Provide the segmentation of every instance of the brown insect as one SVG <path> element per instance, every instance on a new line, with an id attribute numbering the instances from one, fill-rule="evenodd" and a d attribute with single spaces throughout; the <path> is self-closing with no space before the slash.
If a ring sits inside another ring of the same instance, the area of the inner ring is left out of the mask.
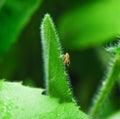
<path id="1" fill-rule="evenodd" d="M 63 56 L 64 64 L 68 67 L 70 67 L 70 55 L 67 53 L 66 52 Z"/>

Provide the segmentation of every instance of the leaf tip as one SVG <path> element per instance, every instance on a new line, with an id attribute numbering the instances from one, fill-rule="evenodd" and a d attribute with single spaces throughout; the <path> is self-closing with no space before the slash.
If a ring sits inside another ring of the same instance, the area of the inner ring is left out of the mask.
<path id="1" fill-rule="evenodd" d="M 49 20 L 50 23 L 51 21 L 51 19 L 49 14 L 47 12 L 44 16 L 41 24 L 40 27 L 41 31 L 40 29 L 41 33 L 41 36 L 45 35 L 44 34 L 45 27 Z"/>
<path id="2" fill-rule="evenodd" d="M 50 18 L 50 17 L 49 13 L 46 13 L 44 17 L 45 18 Z"/>
<path id="3" fill-rule="evenodd" d="M 47 21 L 51 21 L 51 17 L 50 16 L 47 12 L 44 16 L 42 23 L 42 25 Z"/>

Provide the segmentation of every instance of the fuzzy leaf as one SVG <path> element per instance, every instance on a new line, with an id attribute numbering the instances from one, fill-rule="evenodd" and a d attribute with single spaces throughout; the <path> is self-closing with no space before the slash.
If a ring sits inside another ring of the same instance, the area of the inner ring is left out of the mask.
<path id="1" fill-rule="evenodd" d="M 43 89 L 32 88 L 23 86 L 19 83 L 13 83 L 0 81 L 0 118 L 3 119 L 68 119 L 66 118 L 73 119 L 88 119 L 87 115 L 80 111 L 79 110 L 73 103 L 67 103 L 59 104 L 57 99 L 51 98 L 47 96 L 41 94 L 43 90 Z"/>
<path id="2" fill-rule="evenodd" d="M 120 117 L 120 111 L 116 112 L 115 114 L 113 114 L 109 117 L 106 119 L 119 119 Z"/>
<path id="3" fill-rule="evenodd" d="M 120 17 L 120 1 L 118 0 L 104 0 L 100 1 L 97 1 L 91 4 L 75 9 L 61 17 L 60 20 L 59 25 L 60 29 L 59 29 L 61 37 L 63 39 L 63 44 L 66 47 L 77 49 L 82 49 L 87 48 L 93 46 L 99 45 L 103 43 L 116 37 L 120 32 L 120 21 L 119 23 Z"/>
<path id="4" fill-rule="evenodd" d="M 46 14 L 43 20 L 41 28 L 42 43 L 43 49 L 43 56 L 44 60 L 45 74 L 46 82 L 47 94 L 53 97 L 57 97 L 58 98 L 62 101 L 72 101 L 73 99 L 70 89 L 69 85 L 69 81 L 68 76 L 65 70 L 65 66 L 64 65 L 62 56 L 63 54 L 61 50 L 61 49 L 58 37 L 55 30 L 54 25 L 49 15 L 47 14 Z"/>
<path id="5" fill-rule="evenodd" d="M 23 1 L 19 0 L 7 0 L 4 5 L 0 11 L 0 56 L 6 51 L 10 48 L 11 44 L 15 42 L 16 41 L 18 36 L 23 28 L 29 20 L 36 9 L 37 9 L 41 2 L 41 0 L 21 0 Z"/>
<path id="6" fill-rule="evenodd" d="M 114 53 L 120 54 L 120 46 L 119 45 L 117 46 L 112 46 L 105 49 L 108 51 Z"/>

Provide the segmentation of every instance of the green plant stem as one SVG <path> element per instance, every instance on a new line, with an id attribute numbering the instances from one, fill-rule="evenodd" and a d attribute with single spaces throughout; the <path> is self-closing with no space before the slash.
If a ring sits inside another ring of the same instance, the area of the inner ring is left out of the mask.
<path id="1" fill-rule="evenodd" d="M 114 63 L 113 64 L 109 72 L 108 73 L 108 74 L 104 82 L 103 83 L 102 87 L 101 87 L 99 92 L 97 96 L 95 101 L 94 101 L 93 105 L 90 110 L 90 113 L 89 113 L 92 118 L 97 116 L 101 112 L 100 110 L 105 101 L 105 100 L 108 96 L 112 89 L 116 81 L 119 77 L 120 71 L 120 54 L 117 54 L 115 57 Z"/>

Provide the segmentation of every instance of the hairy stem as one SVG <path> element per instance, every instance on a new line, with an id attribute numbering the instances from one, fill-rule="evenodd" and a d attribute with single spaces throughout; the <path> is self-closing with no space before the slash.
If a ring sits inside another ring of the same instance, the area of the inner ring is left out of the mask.
<path id="1" fill-rule="evenodd" d="M 120 71 L 120 56 L 118 53 L 115 57 L 114 62 L 109 72 L 108 73 L 108 74 L 104 82 L 103 83 L 102 87 L 101 87 L 98 95 L 97 96 L 95 101 L 94 101 L 93 105 L 90 110 L 90 113 L 89 113 L 91 117 L 97 117 L 95 116 L 99 115 L 100 111 L 101 108 L 104 103 L 106 98 L 107 98 L 113 87 L 116 81 L 119 77 Z"/>

